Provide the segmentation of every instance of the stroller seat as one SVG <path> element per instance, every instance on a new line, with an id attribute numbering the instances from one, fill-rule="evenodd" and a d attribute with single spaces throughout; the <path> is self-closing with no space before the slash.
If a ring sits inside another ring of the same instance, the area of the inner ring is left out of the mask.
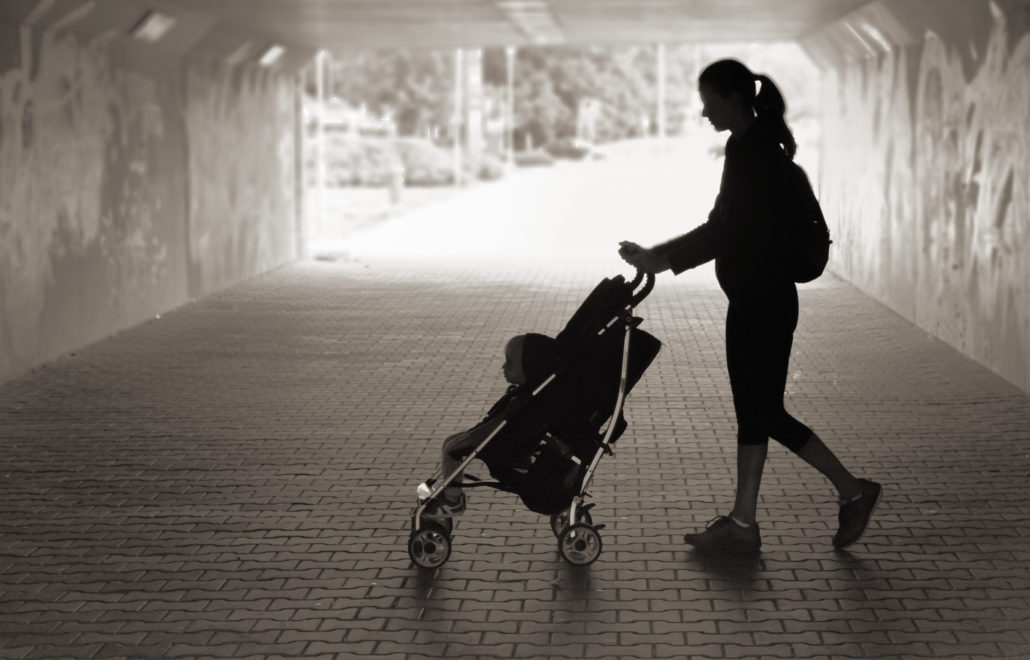
<path id="1" fill-rule="evenodd" d="M 509 406 L 515 393 L 510 391 L 491 408 L 491 412 L 510 409 L 502 423 L 478 448 L 464 456 L 456 474 L 460 474 L 474 457 L 486 464 L 496 483 L 485 482 L 466 476 L 461 486 L 489 486 L 516 494 L 530 511 L 551 516 L 552 529 L 559 538 L 563 556 L 575 563 L 590 563 L 600 552 L 599 527 L 576 522 L 572 516 L 585 496 L 585 489 L 602 456 L 611 453 L 611 446 L 629 426 L 623 414 L 623 402 L 657 355 L 662 342 L 638 327 L 643 320 L 632 315 L 633 308 L 649 293 L 655 280 L 649 274 L 643 290 L 634 292 L 643 279 L 641 274 L 630 283 L 621 276 L 603 279 L 587 297 L 556 337 L 559 351 L 559 365 L 521 405 Z M 436 567 L 449 557 L 451 529 L 420 518 L 427 501 L 439 495 L 455 476 L 443 475 L 442 483 L 430 480 L 436 487 L 413 513 L 409 553 L 417 566 Z M 590 548 L 576 548 L 591 534 L 596 540 L 596 553 Z M 574 527 L 578 530 L 570 539 L 566 533 Z"/>

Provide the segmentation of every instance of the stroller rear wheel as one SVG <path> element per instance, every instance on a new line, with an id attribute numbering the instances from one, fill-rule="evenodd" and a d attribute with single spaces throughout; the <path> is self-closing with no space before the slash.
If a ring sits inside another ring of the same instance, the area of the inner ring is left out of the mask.
<path id="1" fill-rule="evenodd" d="M 560 538 L 562 533 L 569 525 L 569 519 L 570 509 L 565 509 L 560 512 L 551 515 L 550 520 L 551 530 L 556 538 Z M 592 519 L 587 507 L 579 506 L 577 513 L 577 522 L 582 522 L 592 526 Z"/>
<path id="2" fill-rule="evenodd" d="M 421 528 L 411 533 L 408 544 L 409 556 L 415 564 L 423 568 L 437 568 L 448 560 L 451 550 L 451 538 L 448 530 L 442 525 L 434 521 L 425 521 Z"/>
<path id="3" fill-rule="evenodd" d="M 593 563 L 599 556 L 602 549 L 601 539 L 597 529 L 586 523 L 579 522 L 563 530 L 559 538 L 559 550 L 563 558 L 575 565 L 583 566 Z"/>

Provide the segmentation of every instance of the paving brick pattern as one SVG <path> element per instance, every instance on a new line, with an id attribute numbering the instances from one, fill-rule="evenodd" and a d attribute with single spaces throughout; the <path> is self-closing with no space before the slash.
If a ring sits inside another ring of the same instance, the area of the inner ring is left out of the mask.
<path id="1" fill-rule="evenodd" d="M 805 288 L 789 387 L 789 408 L 818 431 L 856 473 L 883 481 L 886 495 L 865 538 L 845 553 L 831 549 L 837 506 L 830 485 L 778 445 L 771 450 L 759 506 L 764 548 L 754 561 L 712 560 L 693 555 L 680 536 L 731 508 L 735 451 L 732 406 L 722 358 L 724 300 L 707 271 L 662 280 L 638 311 L 666 346 L 627 404 L 630 430 L 601 466 L 593 487 L 594 521 L 606 523 L 603 554 L 590 568 L 575 568 L 560 560 L 546 520 L 521 508 L 513 496 L 477 489 L 456 530 L 453 557 L 443 568 L 427 573 L 410 565 L 406 545 L 415 485 L 434 471 L 442 437 L 477 421 L 504 388 L 500 372 L 504 340 L 521 331 L 556 332 L 612 262 L 374 263 L 312 261 L 277 270 L 70 355 L 0 387 L 0 658 L 759 658 L 1030 658 L 1030 398 L 831 276 Z"/>

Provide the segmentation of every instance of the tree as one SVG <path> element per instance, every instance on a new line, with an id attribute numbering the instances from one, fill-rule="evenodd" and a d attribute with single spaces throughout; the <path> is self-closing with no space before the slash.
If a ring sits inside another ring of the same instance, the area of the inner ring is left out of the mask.
<path id="1" fill-rule="evenodd" d="M 656 46 L 622 46 L 618 47 L 558 47 L 526 48 L 518 51 L 515 81 L 516 135 L 532 134 L 534 144 L 557 137 L 574 136 L 576 128 L 576 114 L 583 99 L 599 100 L 602 109 L 596 132 L 599 141 L 609 141 L 642 134 L 645 121 L 653 125 L 656 112 Z M 672 126 L 682 124 L 684 99 L 694 94 L 693 50 L 670 48 L 667 66 L 667 112 Z M 484 84 L 496 86 L 504 86 L 507 73 L 503 49 L 492 49 L 484 54 Z"/>
<path id="2" fill-rule="evenodd" d="M 392 117 L 401 135 L 424 135 L 434 127 L 449 126 L 453 112 L 453 56 L 446 51 L 416 52 L 396 50 L 392 51 L 366 51 L 343 58 L 334 59 L 332 73 L 333 87 L 332 94 L 355 106 L 363 105 L 376 114 Z"/>
<path id="3" fill-rule="evenodd" d="M 596 99 L 602 106 L 596 129 L 597 138 L 604 142 L 642 134 L 646 123 L 653 128 L 656 112 L 656 45 L 617 46 L 613 47 L 560 46 L 519 48 L 515 64 L 515 144 L 525 144 L 528 135 L 535 146 L 575 134 L 578 108 L 583 99 Z M 333 61 L 333 93 L 355 106 L 363 104 L 374 113 L 391 115 L 402 135 L 424 135 L 433 127 L 450 127 L 453 113 L 453 51 L 396 51 L 363 52 Z M 814 105 L 813 67 L 801 61 L 800 51 L 781 45 L 717 45 L 669 44 L 666 48 L 666 114 L 669 133 L 679 132 L 687 120 L 698 112 L 696 81 L 700 64 L 724 57 L 737 57 L 757 71 L 768 71 L 783 89 L 791 111 L 799 115 Z M 490 97 L 505 99 L 508 72 L 505 49 L 493 48 L 483 51 L 483 82 Z"/>

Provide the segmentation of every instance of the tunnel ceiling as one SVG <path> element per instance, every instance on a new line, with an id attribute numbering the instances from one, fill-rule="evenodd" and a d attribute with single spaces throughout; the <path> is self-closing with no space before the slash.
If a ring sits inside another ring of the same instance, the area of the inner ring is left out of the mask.
<path id="1" fill-rule="evenodd" d="M 216 0 L 156 0 L 150 4 L 159 8 L 208 16 L 233 27 L 266 36 L 273 41 L 341 52 L 374 48 L 432 48 L 575 43 L 580 44 L 712 41 L 745 42 L 795 40 L 863 5 L 870 0 Z"/>

